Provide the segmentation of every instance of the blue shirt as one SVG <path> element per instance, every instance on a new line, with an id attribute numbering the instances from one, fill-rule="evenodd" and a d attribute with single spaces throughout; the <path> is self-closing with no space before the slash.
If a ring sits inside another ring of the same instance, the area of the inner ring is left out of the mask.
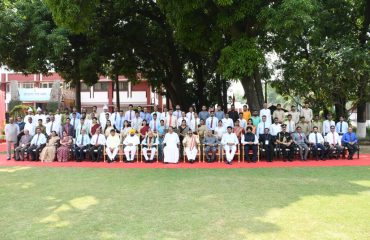
<path id="1" fill-rule="evenodd" d="M 80 113 L 76 112 L 76 119 L 80 119 L 81 115 Z M 69 117 L 72 121 L 73 117 L 73 115 L 74 114 L 70 113 Z"/>
<path id="2" fill-rule="evenodd" d="M 221 120 L 222 119 L 226 116 L 225 115 L 223 111 L 218 111 L 214 112 L 216 118 Z"/>
<path id="3" fill-rule="evenodd" d="M 21 121 L 23 122 L 17 122 L 17 124 L 19 128 L 20 131 L 23 131 L 25 126 L 25 122 Z"/>
<path id="4" fill-rule="evenodd" d="M 116 128 L 116 129 L 120 131 L 123 127 L 125 119 L 125 116 L 117 116 L 116 120 L 114 124 Z"/>
<path id="5" fill-rule="evenodd" d="M 353 142 L 357 143 L 358 141 L 358 139 L 355 133 L 351 132 L 353 133 L 346 132 L 348 133 L 343 134 L 342 139 L 341 138 L 342 143 L 346 143 Z"/>
<path id="6" fill-rule="evenodd" d="M 140 116 L 144 121 L 144 118 L 147 122 L 148 125 L 151 119 L 151 114 L 147 112 L 146 113 L 144 112 L 140 112 Z"/>
<path id="7" fill-rule="evenodd" d="M 77 147 L 79 145 L 81 145 L 85 146 L 90 144 L 90 137 L 86 134 L 82 135 L 81 133 L 77 138 L 76 143 Z M 82 142 L 82 136 L 84 138 L 83 145 Z"/>

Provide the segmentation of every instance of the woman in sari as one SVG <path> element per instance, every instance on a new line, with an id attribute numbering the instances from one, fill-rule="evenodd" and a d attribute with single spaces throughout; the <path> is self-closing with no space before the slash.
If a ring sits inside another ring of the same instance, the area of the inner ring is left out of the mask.
<path id="1" fill-rule="evenodd" d="M 121 140 L 121 144 L 123 142 L 126 137 L 129 133 L 129 132 L 132 128 L 130 127 L 130 123 L 126 120 L 125 119 L 123 126 L 123 128 L 120 133 Z"/>
<path id="2" fill-rule="evenodd" d="M 255 134 L 256 134 L 256 126 L 253 125 L 253 122 L 251 118 L 249 120 L 248 118 L 247 124 L 247 128 L 248 126 L 252 127 L 252 133 Z"/>
<path id="3" fill-rule="evenodd" d="M 143 140 L 150 128 L 149 127 L 147 124 L 147 121 L 144 119 L 141 124 L 141 127 L 139 128 L 140 138 L 140 143 Z"/>
<path id="4" fill-rule="evenodd" d="M 91 136 L 93 136 L 95 134 L 96 130 L 96 129 L 100 128 L 100 124 L 98 122 L 96 117 L 93 117 L 92 122 L 91 128 L 90 131 Z"/>
<path id="5" fill-rule="evenodd" d="M 57 146 L 60 139 L 57 134 L 56 131 L 52 131 L 51 134 L 50 138 L 47 143 L 45 147 L 43 149 L 40 154 L 40 158 L 41 162 L 53 162 L 55 158 L 56 152 L 56 146 Z"/>
<path id="6" fill-rule="evenodd" d="M 108 120 L 107 119 L 106 124 L 104 131 L 104 136 L 105 134 L 106 138 L 110 135 L 110 131 L 113 129 L 114 129 L 112 125 L 110 120 Z"/>
<path id="7" fill-rule="evenodd" d="M 241 136 L 244 135 L 245 132 L 244 127 L 243 129 L 240 125 L 240 121 L 238 120 L 236 120 L 234 124 L 234 128 L 233 131 L 236 135 L 239 141 L 239 144 L 241 140 Z"/>
<path id="8" fill-rule="evenodd" d="M 59 162 L 67 162 L 69 158 L 69 155 L 70 149 L 72 145 L 73 141 L 71 137 L 66 134 L 68 133 L 64 132 L 63 131 L 63 136 L 61 140 L 60 141 L 60 146 L 57 150 L 57 158 Z"/>

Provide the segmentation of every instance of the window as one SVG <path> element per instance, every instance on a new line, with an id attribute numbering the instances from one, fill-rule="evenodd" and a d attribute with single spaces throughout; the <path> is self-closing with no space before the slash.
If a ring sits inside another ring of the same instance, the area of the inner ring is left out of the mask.
<path id="1" fill-rule="evenodd" d="M 81 91 L 90 91 L 90 87 L 84 83 L 81 83 Z"/>
<path id="2" fill-rule="evenodd" d="M 42 82 L 40 85 L 41 88 L 52 88 L 53 83 L 51 82 Z"/>
<path id="3" fill-rule="evenodd" d="M 21 88 L 34 88 L 34 83 L 19 83 L 18 87 Z"/>
<path id="4" fill-rule="evenodd" d="M 108 83 L 106 82 L 99 82 L 94 85 L 94 90 L 97 91 L 107 91 L 108 89 Z"/>
<path id="5" fill-rule="evenodd" d="M 119 82 L 119 90 L 122 91 L 128 91 L 128 82 L 126 81 L 122 82 Z M 114 82 L 113 84 L 114 88 L 114 92 L 116 90 L 116 86 Z"/>

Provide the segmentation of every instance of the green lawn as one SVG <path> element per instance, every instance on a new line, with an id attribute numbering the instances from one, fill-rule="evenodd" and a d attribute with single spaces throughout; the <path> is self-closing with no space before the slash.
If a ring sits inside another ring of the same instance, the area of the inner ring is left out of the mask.
<path id="1" fill-rule="evenodd" d="M 370 239 L 370 167 L 275 168 L 271 169 L 103 169 L 3 167 L 0 170 L 0 239 L 64 239 L 180 239 L 193 240 L 267 239 L 298 240 L 307 239 L 329 240 L 338 239 Z"/>

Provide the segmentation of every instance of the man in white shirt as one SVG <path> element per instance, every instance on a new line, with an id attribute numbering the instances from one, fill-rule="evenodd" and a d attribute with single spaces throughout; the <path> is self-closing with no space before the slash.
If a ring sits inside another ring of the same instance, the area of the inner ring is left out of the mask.
<path id="1" fill-rule="evenodd" d="M 243 113 L 241 113 L 243 112 L 239 113 L 239 120 L 238 118 L 240 126 L 244 129 L 246 129 L 247 125 L 247 121 L 243 118 Z"/>
<path id="2" fill-rule="evenodd" d="M 143 140 L 141 144 L 142 144 L 142 151 L 146 162 L 152 162 L 154 161 L 154 157 L 156 153 L 159 142 L 159 140 L 158 136 L 154 135 L 152 131 L 149 131 L 147 135 Z M 148 149 L 150 149 L 150 157 L 148 157 Z M 157 116 L 155 115 L 154 115 L 152 116 Z"/>
<path id="3" fill-rule="evenodd" d="M 335 123 L 332 119 L 332 115 L 330 113 L 329 115 L 328 113 L 327 118 L 323 123 L 323 135 L 326 136 L 330 131 L 331 126 L 334 126 L 335 128 Z"/>
<path id="4" fill-rule="evenodd" d="M 83 118 L 82 117 L 79 121 L 79 122 L 75 129 L 76 133 L 75 131 L 75 135 L 76 139 L 81 133 L 82 135 L 82 130 L 85 130 L 86 133 L 89 134 L 89 130 L 90 130 L 89 126 L 85 123 L 85 119 Z"/>
<path id="5" fill-rule="evenodd" d="M 264 129 L 267 128 L 271 129 L 270 128 L 270 126 L 271 124 L 267 122 L 267 118 L 264 114 L 262 117 L 262 121 L 257 125 L 256 135 L 259 136 L 264 133 Z"/>
<path id="6" fill-rule="evenodd" d="M 223 145 L 226 155 L 226 163 L 231 165 L 232 163 L 232 161 L 235 155 L 236 149 L 236 147 L 239 143 L 238 139 L 235 133 L 232 132 L 232 127 L 228 126 L 230 127 L 227 127 L 227 133 L 226 133 L 222 136 L 221 143 Z"/>
<path id="7" fill-rule="evenodd" d="M 7 148 L 7 160 L 10 160 L 11 158 L 11 149 L 13 146 L 14 156 L 15 154 L 15 145 L 17 142 L 17 137 L 20 131 L 19 128 L 18 124 L 15 123 L 13 118 L 9 118 L 9 122 L 5 127 L 5 133 Z"/>
<path id="8" fill-rule="evenodd" d="M 319 152 L 320 154 L 320 158 L 322 161 L 325 153 L 324 140 L 324 139 L 321 133 L 319 132 L 318 131 L 318 127 L 316 126 L 313 127 L 313 132 L 309 134 L 309 142 L 311 145 L 313 149 L 313 153 L 317 160 L 318 154 Z M 319 150 L 320 148 L 320 152 Z"/>
<path id="9" fill-rule="evenodd" d="M 340 136 L 341 136 L 346 133 L 348 132 L 348 123 L 344 121 L 344 117 L 342 116 L 340 116 L 339 120 L 341 121 L 337 122 L 336 127 L 336 131 L 339 135 Z"/>
<path id="10" fill-rule="evenodd" d="M 234 126 L 234 124 L 233 119 L 229 118 L 229 114 L 227 112 L 225 115 L 225 118 L 222 119 L 222 121 L 224 129 L 227 129 L 229 127 L 233 128 Z"/>
<path id="11" fill-rule="evenodd" d="M 35 124 L 36 121 L 37 123 L 37 120 L 35 120 L 32 108 L 30 106 L 27 111 L 28 113 L 24 118 L 24 122 L 25 122 L 27 123 L 30 116 L 32 118 L 32 122 Z"/>
<path id="12" fill-rule="evenodd" d="M 157 115 L 157 119 L 160 121 L 162 119 L 161 114 L 158 110 L 158 106 L 156 105 L 155 105 L 152 113 L 151 114 L 151 119 L 153 119 L 153 115 L 156 114 Z"/>
<path id="13" fill-rule="evenodd" d="M 189 131 L 187 135 L 184 139 L 183 142 L 184 150 L 187 157 L 190 163 L 194 163 L 197 155 L 198 149 L 199 139 L 197 135 L 194 135 L 192 131 Z"/>
<path id="14" fill-rule="evenodd" d="M 290 111 L 286 114 L 288 115 L 290 114 L 292 118 L 292 119 L 296 125 L 299 122 L 300 118 L 300 112 L 297 111 L 295 106 L 293 104 L 291 107 L 291 111 Z"/>
<path id="15" fill-rule="evenodd" d="M 152 116 L 152 119 L 149 124 L 149 128 L 153 131 L 157 131 L 160 125 L 160 120 L 158 120 L 158 117 L 156 113 L 155 112 Z"/>
<path id="16" fill-rule="evenodd" d="M 41 119 L 43 124 L 45 124 L 46 119 L 46 115 L 42 114 L 42 110 L 39 106 L 36 111 L 36 113 L 34 117 L 34 119 L 38 121 L 40 119 Z"/>
<path id="17" fill-rule="evenodd" d="M 119 150 L 120 141 L 120 137 L 119 136 L 114 129 L 111 129 L 110 134 L 107 139 L 106 144 L 106 148 L 105 148 L 107 156 L 108 156 L 108 163 L 110 163 L 114 161 L 117 154 Z"/>
<path id="18" fill-rule="evenodd" d="M 275 137 L 276 137 L 278 133 L 282 131 L 281 124 L 280 125 L 279 120 L 276 116 L 276 118 L 274 118 L 274 124 L 271 124 L 269 128 L 271 130 L 269 131 L 272 136 Z"/>
<path id="19" fill-rule="evenodd" d="M 197 113 L 195 111 L 194 113 L 194 117 L 189 123 L 189 127 L 191 130 L 192 131 L 195 133 L 199 132 L 198 131 L 198 127 L 200 124 L 200 118 L 199 118 Z"/>
<path id="20" fill-rule="evenodd" d="M 177 128 L 177 118 L 178 117 L 174 116 L 172 108 L 171 110 L 170 108 L 169 113 L 165 122 L 166 122 L 166 129 L 170 129 L 168 128 L 171 127 L 174 129 Z"/>
<path id="21" fill-rule="evenodd" d="M 139 137 L 135 134 L 135 130 L 133 129 L 132 128 L 129 132 L 129 135 L 127 135 L 123 142 L 124 147 L 124 151 L 126 158 L 126 162 L 133 162 L 134 160 L 137 149 L 137 147 L 140 143 L 140 141 Z"/>
<path id="22" fill-rule="evenodd" d="M 72 116 L 72 118 L 70 120 L 70 124 L 75 128 L 77 127 L 79 120 L 77 117 L 77 113 L 75 112 L 71 114 Z"/>
<path id="23" fill-rule="evenodd" d="M 36 128 L 36 133 L 33 137 L 31 142 L 31 146 L 29 147 L 27 151 L 32 161 L 36 161 L 39 159 L 39 155 L 41 151 L 45 146 L 47 141 L 46 136 L 42 133 L 41 132 L 41 128 Z"/>
<path id="24" fill-rule="evenodd" d="M 194 112 L 193 107 L 189 107 L 189 111 L 190 112 L 186 113 L 186 118 L 187 118 L 189 122 L 193 120 L 194 116 Z"/>
<path id="25" fill-rule="evenodd" d="M 187 121 L 186 122 L 187 127 L 189 124 L 189 120 L 186 116 L 185 112 L 182 112 L 181 115 L 181 117 L 177 119 L 177 128 L 181 125 L 183 120 Z"/>
<path id="26" fill-rule="evenodd" d="M 110 120 L 113 126 L 114 126 L 117 119 L 119 118 L 120 114 L 117 106 L 114 107 L 114 111 L 111 115 L 110 113 Z"/>
<path id="27" fill-rule="evenodd" d="M 260 117 L 261 119 L 264 115 L 266 117 L 266 121 L 269 126 L 271 123 L 271 110 L 267 108 L 267 103 L 264 103 L 263 105 L 263 109 L 260 110 Z M 261 135 L 263 132 L 262 130 Z"/>
<path id="28" fill-rule="evenodd" d="M 216 118 L 214 114 L 214 111 L 211 111 L 210 114 L 210 118 L 209 116 L 206 120 L 206 125 L 207 131 L 211 130 L 213 134 L 216 127 L 217 127 L 218 121 L 219 119 Z"/>
<path id="29" fill-rule="evenodd" d="M 289 133 L 293 133 L 295 130 L 295 126 L 296 122 L 293 119 L 293 118 L 292 114 L 288 114 L 287 116 L 287 120 L 284 122 L 287 126 L 287 132 Z M 298 117 L 299 119 L 299 114 Z"/>
<path id="30" fill-rule="evenodd" d="M 309 108 L 309 103 L 307 102 L 305 102 L 305 104 L 303 108 L 301 110 L 301 115 L 300 113 L 301 118 L 303 115 L 305 118 L 306 123 L 310 125 L 313 118 L 313 114 L 312 109 Z"/>
<path id="31" fill-rule="evenodd" d="M 109 106 L 105 105 L 104 104 L 103 111 L 104 112 L 100 113 L 99 118 L 99 122 L 102 127 L 102 129 L 104 129 L 106 125 L 107 120 L 111 119 L 110 118 L 111 113 L 108 112 L 108 107 Z"/>
<path id="32" fill-rule="evenodd" d="M 26 121 L 24 129 L 28 130 L 30 135 L 33 136 L 35 135 L 35 130 L 36 126 L 33 122 L 33 117 L 28 117 L 27 121 Z"/>
<path id="33" fill-rule="evenodd" d="M 101 133 L 101 128 L 97 128 L 94 135 L 92 136 L 91 141 L 91 145 L 88 151 L 91 158 L 93 162 L 99 162 L 102 157 L 102 152 L 103 148 L 106 143 L 106 139 L 104 135 L 102 134 Z"/>
<path id="34" fill-rule="evenodd" d="M 137 111 L 136 113 L 135 111 L 135 116 L 131 121 L 131 126 L 135 131 L 139 132 L 140 128 L 142 124 L 143 119 L 140 117 L 140 113 Z"/>
<path id="35" fill-rule="evenodd" d="M 166 133 L 164 138 L 163 143 L 165 146 L 163 149 L 164 159 L 164 163 L 178 163 L 179 157 L 179 146 L 180 142 L 178 134 L 174 132 L 172 127 L 170 126 L 168 129 L 168 133 Z"/>
<path id="36" fill-rule="evenodd" d="M 161 113 L 159 118 L 159 115 L 157 115 L 158 119 L 163 120 L 165 121 L 165 125 L 166 124 L 166 120 L 169 114 L 168 111 L 169 110 L 165 107 L 164 106 L 162 113 Z"/>
<path id="37" fill-rule="evenodd" d="M 46 123 L 45 128 L 46 126 L 46 132 L 47 136 L 50 136 L 52 131 L 56 131 L 54 132 L 59 133 L 60 131 L 61 124 L 55 120 L 55 117 L 52 113 L 50 116 L 50 122 Z"/>
<path id="38" fill-rule="evenodd" d="M 333 124 L 330 128 L 330 132 L 326 134 L 326 140 L 329 144 L 329 150 L 333 155 L 334 151 L 336 154 L 336 158 L 338 159 L 343 149 L 343 148 L 341 145 L 341 143 L 339 135 L 336 131 L 335 133 L 335 127 Z"/>
<path id="39" fill-rule="evenodd" d="M 84 150 L 87 150 L 89 147 L 91 141 L 89 136 L 86 131 L 87 130 L 83 128 L 81 134 L 80 133 L 76 139 L 76 144 L 74 150 L 75 155 L 76 159 L 77 162 L 81 162 L 85 157 Z"/>
<path id="40" fill-rule="evenodd" d="M 135 116 L 135 112 L 133 110 L 133 105 L 131 104 L 129 105 L 129 109 L 130 110 L 126 111 L 125 116 L 125 120 L 127 120 L 130 124 L 132 120 Z"/>
<path id="41" fill-rule="evenodd" d="M 179 105 L 176 105 L 176 108 L 174 109 L 176 109 L 173 114 L 175 114 L 173 115 L 177 118 L 180 118 L 182 116 L 182 112 Z"/>
<path id="42" fill-rule="evenodd" d="M 60 126 L 62 123 L 62 114 L 60 113 L 60 109 L 58 108 L 55 113 L 54 118 L 55 116 L 55 122 L 57 122 Z"/>

